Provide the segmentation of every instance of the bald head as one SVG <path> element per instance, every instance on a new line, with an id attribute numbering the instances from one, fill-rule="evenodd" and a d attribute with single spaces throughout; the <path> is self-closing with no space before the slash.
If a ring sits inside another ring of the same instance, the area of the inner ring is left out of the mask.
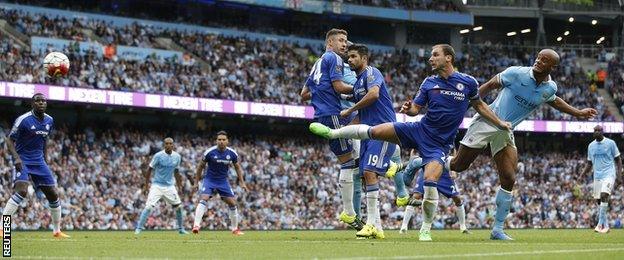
<path id="1" fill-rule="evenodd" d="M 536 58 L 535 62 L 533 66 L 533 72 L 535 76 L 540 80 L 546 80 L 549 74 L 558 66 L 560 58 L 558 54 L 554 50 L 550 49 L 542 49 L 538 54 Z"/>
<path id="2" fill-rule="evenodd" d="M 594 138 L 599 141 L 600 141 L 604 138 L 603 135 L 603 127 L 600 125 L 596 125 L 594 128 Z"/>
<path id="3" fill-rule="evenodd" d="M 545 55 L 554 61 L 555 61 L 555 66 L 557 66 L 559 64 L 560 58 L 559 54 L 555 51 L 551 49 L 542 49 L 538 54 L 538 55 L 541 54 Z"/>

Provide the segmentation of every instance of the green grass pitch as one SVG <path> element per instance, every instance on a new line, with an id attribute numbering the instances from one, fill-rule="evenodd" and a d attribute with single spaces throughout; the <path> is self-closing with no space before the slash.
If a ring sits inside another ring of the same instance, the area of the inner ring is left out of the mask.
<path id="1" fill-rule="evenodd" d="M 417 242 L 417 231 L 411 231 L 406 235 L 400 235 L 394 230 L 386 230 L 386 240 L 355 240 L 354 231 L 246 231 L 246 235 L 235 237 L 224 231 L 203 231 L 198 235 L 179 236 L 176 231 L 145 231 L 139 237 L 128 231 L 112 231 L 92 232 L 82 231 L 66 232 L 73 238 L 61 240 L 52 239 L 51 232 L 36 232 L 14 231 L 12 235 L 12 254 L 14 258 L 61 259 L 103 258 L 146 259 L 422 259 L 442 258 L 451 259 L 465 258 L 564 259 L 624 259 L 624 230 L 613 230 L 607 234 L 595 234 L 593 230 L 583 229 L 581 230 L 512 230 L 508 233 L 517 240 L 506 242 L 489 240 L 489 230 L 476 230 L 470 235 L 460 234 L 458 230 L 432 231 L 433 242 Z"/>

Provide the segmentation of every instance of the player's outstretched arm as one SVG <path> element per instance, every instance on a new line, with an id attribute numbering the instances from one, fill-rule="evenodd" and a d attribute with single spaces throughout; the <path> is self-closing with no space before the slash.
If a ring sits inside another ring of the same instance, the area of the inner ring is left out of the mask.
<path id="1" fill-rule="evenodd" d="M 616 163 L 616 179 L 619 179 L 618 175 L 623 174 L 622 169 L 622 163 L 621 156 L 616 156 L 614 159 L 614 160 Z"/>
<path id="2" fill-rule="evenodd" d="M 483 98 L 487 96 L 493 90 L 501 88 L 502 86 L 499 79 L 499 75 L 497 75 L 491 79 L 487 82 L 480 86 L 478 90 L 479 94 L 480 97 Z"/>
<path id="3" fill-rule="evenodd" d="M 244 178 L 242 168 L 239 162 L 236 162 L 234 165 L 235 170 L 237 174 L 238 179 L 240 187 L 247 191 L 247 187 Z"/>
<path id="4" fill-rule="evenodd" d="M 410 100 L 404 102 L 399 112 L 399 113 L 403 113 L 409 116 L 416 116 L 420 112 L 421 106 L 412 102 L 411 98 Z"/>
<path id="5" fill-rule="evenodd" d="M 353 106 L 349 108 L 344 110 L 340 113 L 341 117 L 346 117 L 358 110 L 369 106 L 376 102 L 379 98 L 379 90 L 380 90 L 379 86 L 374 86 L 370 88 L 369 87 L 368 93 L 358 102 Z"/>
<path id="6" fill-rule="evenodd" d="M 303 102 L 310 100 L 312 96 L 310 91 L 309 90 L 307 86 L 304 86 L 300 94 L 301 98 Z"/>
<path id="7" fill-rule="evenodd" d="M 176 185 L 178 190 L 178 192 L 182 192 L 183 187 L 182 183 L 183 184 L 182 176 L 177 168 L 175 168 L 174 171 L 174 176 L 176 181 Z"/>
<path id="8" fill-rule="evenodd" d="M 206 166 L 206 163 L 202 160 L 199 161 L 196 171 L 196 175 L 195 182 L 193 186 L 193 190 L 197 189 L 199 187 L 199 183 L 200 183 L 203 176 L 203 173 Z"/>
<path id="9" fill-rule="evenodd" d="M 562 99 L 558 97 L 556 97 L 554 101 L 548 102 L 549 105 L 554 108 L 561 112 L 569 114 L 576 117 L 580 119 L 590 119 L 596 116 L 597 115 L 597 111 L 595 109 L 591 108 L 578 109 L 570 105 Z"/>
<path id="10" fill-rule="evenodd" d="M 341 80 L 336 80 L 332 81 L 332 86 L 336 92 L 343 94 L 351 94 L 353 91 L 353 86 L 346 83 Z"/>
<path id="11" fill-rule="evenodd" d="M 17 153 L 15 148 L 13 139 L 9 137 L 9 138 L 4 139 L 6 140 L 7 147 L 9 151 L 12 156 L 16 171 L 21 172 L 22 168 L 22 163 L 21 158 L 20 158 L 18 153 Z"/>
<path id="12" fill-rule="evenodd" d="M 491 110 L 487 104 L 480 99 L 474 99 L 470 101 L 470 102 L 474 109 L 482 116 L 487 120 L 499 127 L 499 128 L 504 129 L 511 129 L 512 127 L 510 123 L 505 121 L 503 121 Z"/>
<path id="13" fill-rule="evenodd" d="M 152 173 L 152 167 L 148 165 L 147 170 L 146 169 L 144 176 L 145 174 L 145 178 L 144 191 L 147 193 L 149 191 L 151 175 Z"/>

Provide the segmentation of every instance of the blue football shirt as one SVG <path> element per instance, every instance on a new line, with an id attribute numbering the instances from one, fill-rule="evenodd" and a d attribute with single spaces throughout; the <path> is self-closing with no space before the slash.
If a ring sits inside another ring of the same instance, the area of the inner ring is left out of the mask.
<path id="1" fill-rule="evenodd" d="M 168 155 L 164 150 L 155 154 L 152 159 L 149 165 L 150 168 L 154 169 L 154 174 L 152 178 L 152 183 L 157 185 L 164 186 L 172 186 L 175 184 L 174 173 L 176 168 L 178 168 L 181 162 L 181 156 L 177 152 L 173 151 Z"/>
<path id="2" fill-rule="evenodd" d="M 616 171 L 614 158 L 620 156 L 619 150 L 615 142 L 611 139 L 605 137 L 602 141 L 595 140 L 589 144 L 588 149 L 588 160 L 592 162 L 593 169 L 594 173 L 594 179 L 600 180 L 607 178 L 615 178 Z"/>
<path id="3" fill-rule="evenodd" d="M 238 162 L 238 155 L 234 149 L 227 147 L 223 150 L 220 150 L 217 146 L 213 146 L 204 153 L 203 160 L 208 166 L 205 172 L 205 177 L 214 180 L 220 180 L 227 179 L 228 174 L 230 166 Z"/>
<path id="4" fill-rule="evenodd" d="M 375 86 L 379 87 L 379 97 L 377 101 L 370 105 L 359 110 L 358 113 L 360 117 L 360 122 L 372 126 L 388 122 L 396 122 L 396 113 L 395 113 L 392 105 L 392 101 L 388 93 L 384 77 L 378 69 L 370 66 L 367 66 L 365 70 L 357 76 L 357 80 L 354 86 L 354 96 L 356 101 L 359 102 L 368 93 L 369 89 Z"/>
<path id="5" fill-rule="evenodd" d="M 31 111 L 20 116 L 16 119 L 9 135 L 9 136 L 15 143 L 15 148 L 24 165 L 41 165 L 45 164 L 44 152 L 47 139 L 53 128 L 53 118 L 47 114 L 44 114 L 43 120 L 39 120 Z"/>
<path id="6" fill-rule="evenodd" d="M 314 65 L 306 81 L 305 86 L 307 86 L 310 91 L 312 96 L 311 103 L 315 110 L 314 118 L 335 115 L 340 115 L 341 107 L 340 95 L 333 88 L 332 82 L 343 79 L 344 64 L 342 59 L 339 55 L 332 51 L 326 51 Z"/>

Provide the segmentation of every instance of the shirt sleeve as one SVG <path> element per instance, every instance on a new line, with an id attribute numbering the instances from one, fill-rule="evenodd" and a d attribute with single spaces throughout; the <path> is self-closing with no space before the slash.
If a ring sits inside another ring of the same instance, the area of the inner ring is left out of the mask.
<path id="1" fill-rule="evenodd" d="M 209 156 L 209 151 L 206 151 L 203 156 L 202 159 L 202 161 L 207 163 L 209 161 L 208 154 Z"/>
<path id="2" fill-rule="evenodd" d="M 499 82 L 503 88 L 510 84 L 510 83 L 514 81 L 515 75 L 515 71 L 514 67 L 509 67 L 502 72 L 500 73 L 496 76 Z"/>
<path id="3" fill-rule="evenodd" d="M 342 80 L 343 76 L 343 64 L 342 59 L 341 59 L 334 54 L 335 55 L 324 55 L 324 60 L 323 62 L 326 67 L 327 68 L 329 77 L 331 82 L 339 80 Z"/>
<path id="4" fill-rule="evenodd" d="M 158 158 L 158 154 L 157 154 L 153 156 L 151 161 L 149 165 L 150 168 L 154 168 L 158 163 L 157 156 Z"/>
<path id="5" fill-rule="evenodd" d="M 366 89 L 368 90 L 374 86 L 382 87 L 381 86 L 384 80 L 382 74 L 377 69 L 373 69 L 373 71 L 368 75 L 367 76 L 367 84 Z"/>
<path id="6" fill-rule="evenodd" d="M 422 107 L 426 106 L 429 100 L 428 95 L 428 90 L 426 89 L 427 85 L 426 82 L 427 84 L 428 79 L 425 79 L 421 85 L 413 101 L 416 104 Z"/>
<path id="7" fill-rule="evenodd" d="M 10 138 L 15 141 L 16 140 L 19 138 L 21 132 L 20 129 L 21 124 L 23 120 L 19 120 L 19 117 L 14 123 L 13 127 L 12 127 L 10 132 L 9 135 Z"/>
<path id="8" fill-rule="evenodd" d="M 558 97 L 556 96 L 557 88 L 556 83 L 552 82 L 554 90 L 551 96 L 547 99 L 546 98 L 546 102 L 551 102 L 556 101 L 554 100 Z"/>
<path id="9" fill-rule="evenodd" d="M 479 100 L 480 98 L 478 90 L 479 86 L 479 84 L 477 80 L 474 77 L 470 76 L 469 75 L 468 86 L 468 95 L 470 100 Z"/>
<path id="10" fill-rule="evenodd" d="M 238 155 L 237 153 L 233 151 L 232 154 L 232 163 L 235 164 L 238 162 Z"/>
<path id="11" fill-rule="evenodd" d="M 620 152 L 615 142 L 613 141 L 610 143 L 612 144 L 612 148 L 613 158 L 620 156 Z"/>

